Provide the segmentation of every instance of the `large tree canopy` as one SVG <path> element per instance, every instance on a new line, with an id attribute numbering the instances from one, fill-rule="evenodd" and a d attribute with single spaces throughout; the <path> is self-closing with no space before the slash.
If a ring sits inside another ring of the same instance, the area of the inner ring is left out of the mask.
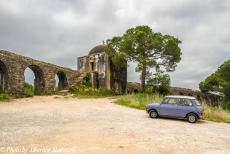
<path id="1" fill-rule="evenodd" d="M 112 58 L 113 63 L 118 66 L 122 67 L 126 65 L 126 61 L 130 61 L 137 62 L 138 66 L 136 71 L 141 72 L 141 80 L 142 90 L 145 91 L 145 87 L 146 77 L 150 68 L 156 68 L 156 71 L 163 71 L 161 72 L 168 71 L 166 72 L 174 71 L 178 63 L 181 59 L 181 50 L 179 46 L 181 42 L 180 40 L 172 36 L 168 35 L 163 35 L 158 32 L 154 32 L 150 27 L 146 26 L 136 26 L 138 27 L 128 29 L 123 36 L 116 36 L 106 41 L 107 45 L 106 51 Z"/>

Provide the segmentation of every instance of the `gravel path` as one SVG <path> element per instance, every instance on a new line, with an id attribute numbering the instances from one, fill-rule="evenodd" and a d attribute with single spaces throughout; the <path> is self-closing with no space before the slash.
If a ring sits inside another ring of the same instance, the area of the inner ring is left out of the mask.
<path id="1" fill-rule="evenodd" d="M 161 119 L 150 119 L 144 111 L 132 109 L 117 105 L 112 103 L 112 99 L 105 98 L 101 99 L 80 99 L 66 98 L 59 96 L 43 96 L 34 98 L 18 99 L 8 103 L 0 103 L 0 153 L 74 153 L 120 153 L 131 153 L 135 154 L 144 153 L 161 153 L 165 154 L 172 153 L 214 153 L 219 154 L 223 153 L 230 154 L 230 124 L 201 121 L 195 124 L 191 124 L 183 120 Z"/>

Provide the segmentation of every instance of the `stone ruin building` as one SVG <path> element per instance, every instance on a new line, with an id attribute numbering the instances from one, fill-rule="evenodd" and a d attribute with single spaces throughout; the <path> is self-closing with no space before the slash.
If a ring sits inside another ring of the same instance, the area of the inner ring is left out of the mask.
<path id="1" fill-rule="evenodd" d="M 82 73 L 90 73 L 92 87 L 101 88 L 105 88 L 113 91 L 118 94 L 122 94 L 126 92 L 127 76 L 127 66 L 123 68 L 119 68 L 115 66 L 112 62 L 111 58 L 107 55 L 105 51 L 106 45 L 99 45 L 90 50 L 89 54 L 87 56 L 79 57 L 77 58 L 78 70 Z"/>

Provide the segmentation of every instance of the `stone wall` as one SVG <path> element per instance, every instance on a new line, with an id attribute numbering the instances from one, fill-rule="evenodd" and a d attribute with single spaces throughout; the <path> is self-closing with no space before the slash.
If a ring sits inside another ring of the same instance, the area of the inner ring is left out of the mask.
<path id="1" fill-rule="evenodd" d="M 25 69 L 29 67 L 34 73 L 35 77 L 34 85 L 36 89 L 40 91 L 43 94 L 48 93 L 52 93 L 55 89 L 55 77 L 56 73 L 59 78 L 60 85 L 63 89 L 67 89 L 71 86 L 76 86 L 80 84 L 81 84 L 81 81 L 79 77 L 82 75 L 77 71 L 67 68 L 62 67 L 52 64 L 36 60 L 7 51 L 0 50 L 0 74 L 2 76 L 1 80 L 5 85 L 1 88 L 3 92 L 12 93 L 24 93 L 24 84 L 25 80 L 24 73 Z M 2 83 L 1 86 L 3 86 Z"/>

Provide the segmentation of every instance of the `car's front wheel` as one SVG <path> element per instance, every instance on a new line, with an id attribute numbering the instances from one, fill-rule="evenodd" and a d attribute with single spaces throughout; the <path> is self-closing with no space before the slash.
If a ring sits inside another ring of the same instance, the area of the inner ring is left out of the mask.
<path id="1" fill-rule="evenodd" d="M 191 113 L 189 114 L 188 114 L 187 118 L 188 122 L 192 123 L 196 123 L 198 119 L 196 115 L 192 113 Z"/>
<path id="2" fill-rule="evenodd" d="M 158 117 L 158 113 L 154 110 L 151 110 L 149 113 L 150 118 L 157 118 Z"/>

